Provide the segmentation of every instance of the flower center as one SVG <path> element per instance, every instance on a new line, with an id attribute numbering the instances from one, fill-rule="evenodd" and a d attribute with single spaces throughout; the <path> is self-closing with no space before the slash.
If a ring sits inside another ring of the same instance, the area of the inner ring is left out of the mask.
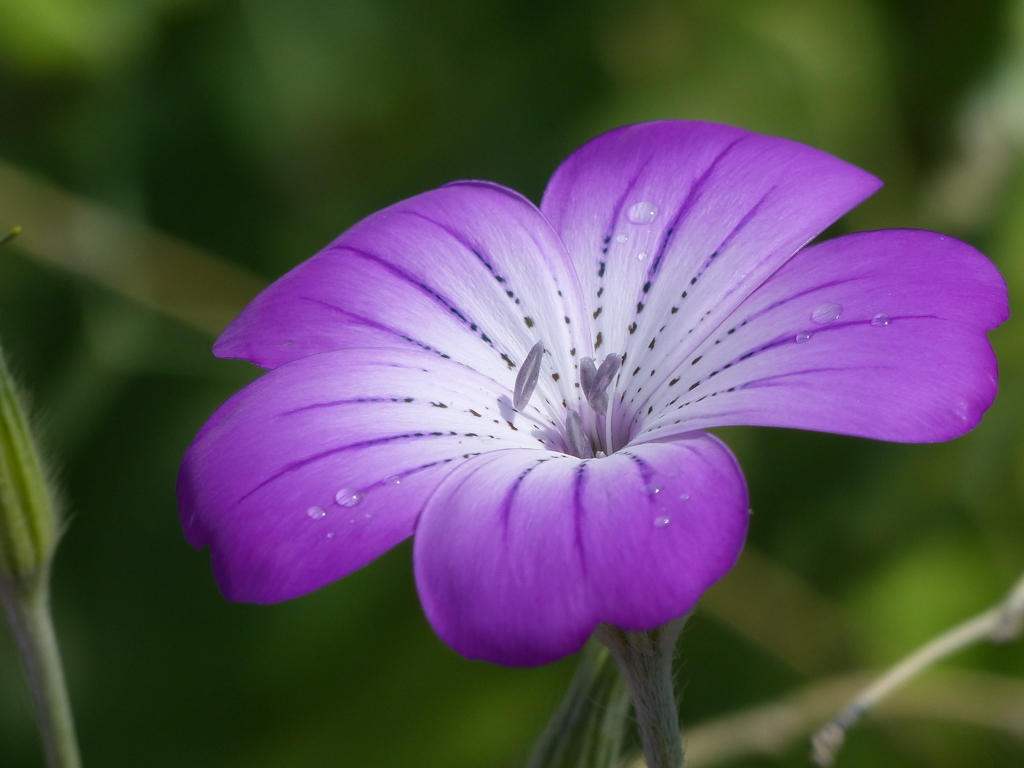
<path id="1" fill-rule="evenodd" d="M 608 354 L 598 368 L 593 358 L 585 357 L 580 360 L 580 387 L 590 408 L 589 413 L 582 409 L 567 408 L 564 424 L 558 424 L 565 452 L 581 458 L 601 458 L 615 452 L 612 435 L 612 416 L 609 393 L 624 358 L 619 354 Z M 538 384 L 544 348 L 542 342 L 537 342 L 531 349 L 518 371 L 514 385 L 513 404 L 515 410 L 522 411 L 528 404 Z"/>

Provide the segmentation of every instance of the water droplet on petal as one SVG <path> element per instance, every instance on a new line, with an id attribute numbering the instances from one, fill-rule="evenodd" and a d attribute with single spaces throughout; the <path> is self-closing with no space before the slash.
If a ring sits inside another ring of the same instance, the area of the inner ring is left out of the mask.
<path id="1" fill-rule="evenodd" d="M 647 484 L 647 491 L 652 494 L 658 494 L 661 490 L 660 486 L 653 484 Z"/>
<path id="2" fill-rule="evenodd" d="M 654 521 L 654 526 L 658 528 L 663 528 L 667 526 L 671 523 L 671 519 L 667 516 L 658 516 Z"/>
<path id="3" fill-rule="evenodd" d="M 884 313 L 878 313 L 873 317 L 871 321 L 871 325 L 878 327 L 882 327 L 887 326 L 891 323 L 891 317 Z"/>
<path id="4" fill-rule="evenodd" d="M 629 240 L 628 235 L 622 234 L 620 234 L 616 236 L 616 242 L 621 243 L 625 243 Z"/>
<path id="5" fill-rule="evenodd" d="M 357 491 L 347 488 L 342 488 L 335 494 L 335 500 L 338 505 L 346 507 L 352 507 L 358 504 L 364 495 Z"/>
<path id="6" fill-rule="evenodd" d="M 323 518 L 326 514 L 325 510 L 319 506 L 312 506 L 307 510 L 307 514 L 311 519 L 318 520 Z"/>
<path id="7" fill-rule="evenodd" d="M 365 519 L 371 519 L 373 515 L 370 513 L 365 513 L 364 516 Z"/>
<path id="8" fill-rule="evenodd" d="M 684 493 L 680 495 L 680 499 L 685 501 L 690 499 L 690 495 L 686 493 Z"/>
<path id="9" fill-rule="evenodd" d="M 659 210 L 652 202 L 643 201 L 634 204 L 628 209 L 627 216 L 628 220 L 635 224 L 647 224 L 654 220 Z"/>
<path id="10" fill-rule="evenodd" d="M 808 341 L 812 338 L 813 334 L 810 332 L 801 332 L 796 335 L 795 340 L 796 343 L 803 343 Z"/>
<path id="11" fill-rule="evenodd" d="M 401 484 L 401 477 L 397 475 L 393 475 L 388 477 L 384 479 L 384 484 L 394 486 Z"/>
<path id="12" fill-rule="evenodd" d="M 842 305 L 835 303 L 827 303 L 819 306 L 813 311 L 811 317 L 814 322 L 818 324 L 826 324 L 838 320 L 842 313 Z"/>
<path id="13" fill-rule="evenodd" d="M 647 256 L 646 252 L 642 252 L 637 255 L 638 260 L 643 261 Z"/>
<path id="14" fill-rule="evenodd" d="M 328 532 L 327 534 L 327 538 L 334 538 L 335 535 L 334 532 Z"/>

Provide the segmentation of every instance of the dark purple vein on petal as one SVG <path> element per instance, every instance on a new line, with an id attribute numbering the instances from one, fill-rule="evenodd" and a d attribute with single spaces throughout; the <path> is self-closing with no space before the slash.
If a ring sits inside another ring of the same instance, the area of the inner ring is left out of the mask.
<path id="1" fill-rule="evenodd" d="M 670 245 L 685 219 L 693 208 L 717 167 L 747 136 L 741 136 L 728 144 L 709 164 L 699 177 L 694 181 L 666 229 L 656 256 L 648 270 L 645 281 L 638 295 L 635 313 L 627 329 L 631 335 L 636 331 L 639 324 L 638 317 L 648 303 L 648 296 L 658 279 L 663 259 Z M 743 227 L 751 219 L 767 196 L 767 192 L 741 220 L 737 227 L 722 242 L 729 242 L 739 227 Z M 690 281 L 688 287 L 694 285 L 720 253 L 723 247 L 721 244 L 708 258 L 698 272 Z M 649 348 L 653 350 L 657 335 L 649 343 Z M 649 394 L 641 404 L 640 409 L 649 402 Z M 650 390 L 650 393 L 656 392 L 661 383 Z M 661 330 L 670 322 L 667 318 Z M 682 299 L 687 295 L 684 290 Z M 635 392 L 639 394 L 640 388 Z"/>
<path id="2" fill-rule="evenodd" d="M 339 249 L 348 251 L 363 259 L 373 262 L 400 279 L 412 285 L 421 292 L 427 295 L 446 309 L 473 332 L 477 333 L 482 340 L 494 349 L 497 349 L 493 341 L 482 329 L 479 324 L 473 321 L 462 311 L 438 291 L 396 265 L 374 254 L 343 244 Z M 503 353 L 502 358 L 510 368 L 515 367 L 515 363 L 508 357 L 507 353 Z"/>
<path id="3" fill-rule="evenodd" d="M 396 472 L 389 476 L 376 481 L 367 486 L 360 487 L 356 490 L 361 493 L 365 493 L 372 489 L 387 486 L 397 477 L 400 481 L 442 465 L 466 461 L 471 458 L 481 455 L 481 452 L 471 452 L 436 460 L 404 470 Z"/>
<path id="4" fill-rule="evenodd" d="M 598 247 L 598 268 L 597 272 L 598 286 L 595 299 L 600 299 L 604 291 L 607 269 L 607 256 L 614 232 L 622 217 L 622 211 L 628 198 L 652 161 L 654 156 L 650 155 L 640 166 L 628 183 L 614 205 L 609 222 L 604 229 Z M 595 322 L 600 314 L 602 308 L 600 304 L 593 316 Z"/>
<path id="5" fill-rule="evenodd" d="M 677 210 L 665 232 L 662 242 L 647 274 L 647 281 L 652 282 L 658 274 L 660 266 L 666 251 L 684 219 L 691 210 L 699 198 L 711 176 L 718 166 L 746 136 L 741 136 L 730 143 L 716 156 L 701 175 L 694 182 L 680 206 Z"/>
<path id="6" fill-rule="evenodd" d="M 771 311 L 787 304 L 794 300 L 825 289 L 832 288 L 857 282 L 861 280 L 869 279 L 869 275 L 860 275 L 860 276 L 838 279 L 817 285 L 798 292 L 787 297 L 776 301 L 768 305 L 762 309 L 747 316 L 746 320 L 751 321 Z"/>
<path id="7" fill-rule="evenodd" d="M 340 314 L 357 324 L 376 329 L 395 336 L 424 350 L 433 352 L 446 359 L 451 359 L 451 356 L 421 341 L 383 323 L 352 312 L 320 299 L 303 296 L 299 299 L 319 304 L 324 307 Z"/>
<path id="8" fill-rule="evenodd" d="M 681 388 L 685 393 L 691 391 L 723 371 L 734 367 L 764 352 L 796 342 L 794 337 L 802 331 L 809 333 L 816 337 L 847 328 L 870 325 L 870 318 L 831 323 L 825 326 L 816 325 L 803 329 L 796 329 L 777 336 L 768 341 L 747 349 L 707 375 L 702 375 L 695 381 L 691 380 Z M 645 414 L 644 409 L 655 396 L 665 391 L 665 379 L 669 380 L 670 387 L 683 383 L 686 378 L 686 371 L 691 366 L 682 362 L 667 375 L 637 407 L 630 420 L 630 424 L 637 424 Z M 773 304 L 772 309 L 815 290 L 854 281 L 862 278 L 852 278 L 847 280 L 837 280 L 800 293 Z M 892 321 L 900 320 L 931 319 L 940 320 L 945 319 L 932 315 L 904 315 L 891 317 Z M 757 313 L 728 331 L 714 343 L 717 344 L 726 339 L 732 332 L 745 325 L 754 318 L 764 314 L 767 309 Z M 741 388 L 738 385 L 729 389 L 706 394 L 699 400 Z M 658 409 L 663 412 L 675 404 L 678 397 Z M 707 352 L 703 352 L 698 357 L 688 361 L 692 364 L 700 360 Z M 677 409 L 692 404 L 695 400 L 681 404 Z"/>
<path id="9" fill-rule="evenodd" d="M 483 248 L 467 239 L 462 232 L 446 224 L 414 210 L 399 210 L 400 213 L 418 218 L 442 230 L 465 249 L 472 253 L 475 257 L 495 279 L 500 284 L 507 284 L 507 279 L 496 271 L 491 261 L 483 252 Z"/>
<path id="10" fill-rule="evenodd" d="M 609 223 L 605 227 L 600 247 L 601 255 L 606 255 L 613 234 L 621 218 L 622 211 L 628 198 L 631 194 L 639 180 L 653 160 L 652 154 L 642 164 L 634 175 L 629 181 L 614 205 Z"/>
<path id="11" fill-rule="evenodd" d="M 548 460 L 546 457 L 538 460 L 533 464 L 521 472 L 516 478 L 504 497 L 499 514 L 501 520 L 503 531 L 503 541 L 507 542 L 508 537 L 511 508 L 515 498 L 525 478 L 542 464 Z"/>
<path id="12" fill-rule="evenodd" d="M 574 543 L 579 555 L 583 574 L 587 575 L 587 568 L 586 555 L 584 547 L 582 526 L 585 512 L 582 502 L 582 495 L 585 483 L 587 460 L 582 460 L 576 469 L 573 482 L 573 509 Z"/>
<path id="13" fill-rule="evenodd" d="M 532 327 L 534 321 L 522 303 L 520 294 L 509 284 L 507 277 L 496 270 L 492 260 L 483 247 L 467 239 L 462 232 L 442 222 L 436 220 L 417 211 L 407 210 L 399 210 L 398 212 L 418 218 L 442 230 L 466 250 L 473 254 L 477 261 L 484 266 L 497 283 L 501 285 L 506 297 L 516 305 L 516 312 L 521 315 L 526 322 L 527 327 Z"/>
<path id="14" fill-rule="evenodd" d="M 790 344 L 794 344 L 797 331 L 792 331 L 777 336 L 771 340 L 746 351 L 741 355 L 735 357 L 725 364 L 700 377 L 683 387 L 683 392 L 691 392 L 723 371 L 734 367 L 766 351 Z M 866 321 L 850 321 L 812 329 L 816 335 L 820 335 L 847 327 L 864 325 Z M 647 404 L 649 397 L 638 409 L 633 418 L 632 423 L 636 423 L 643 416 L 643 406 Z M 683 382 L 683 373 L 671 380 L 670 386 Z M 699 396 L 700 401 L 719 392 L 717 392 Z M 684 403 L 676 408 L 681 408 L 699 400 Z M 738 389 L 743 385 L 738 386 L 722 391 L 726 392 Z M 680 372 L 678 367 L 673 373 Z M 675 400 L 667 404 L 673 405 Z"/>
<path id="15" fill-rule="evenodd" d="M 645 461 L 630 451 L 622 451 L 623 454 L 629 458 L 640 476 L 642 485 L 649 499 L 651 496 L 651 492 L 649 488 L 650 481 L 654 474 L 653 468 Z"/>
<path id="16" fill-rule="evenodd" d="M 744 231 L 751 222 L 770 195 L 777 190 L 777 185 L 772 185 L 765 193 L 740 220 L 733 229 L 719 245 L 715 250 L 720 253 L 724 251 L 740 233 Z"/>
<path id="17" fill-rule="evenodd" d="M 716 261 L 725 251 L 728 246 L 754 219 L 757 213 L 767 198 L 777 188 L 773 185 L 742 218 L 705 260 L 690 279 L 687 288 L 679 298 L 686 298 L 687 294 L 707 272 Z M 694 332 L 696 326 L 688 332 Z M 709 310 L 705 315 L 711 314 Z"/>
<path id="18" fill-rule="evenodd" d="M 772 375 L 752 380 L 736 387 L 736 389 L 749 389 L 782 385 L 784 379 L 816 373 L 841 372 L 856 370 L 890 370 L 894 366 L 838 366 L 810 368 Z"/>
<path id="19" fill-rule="evenodd" d="M 324 408 L 329 408 L 347 405 L 370 403 L 411 403 L 415 402 L 415 398 L 411 397 L 391 396 L 364 396 L 362 397 L 352 398 L 308 404 L 299 408 L 281 412 L 278 416 L 289 416 Z"/>
<path id="20" fill-rule="evenodd" d="M 347 452 L 391 443 L 403 440 L 417 440 L 423 438 L 479 437 L 490 440 L 489 436 L 483 436 L 477 433 L 464 433 L 452 435 L 448 432 L 432 432 L 418 431 L 360 441 L 326 450 L 287 464 L 282 469 L 268 477 L 238 499 L 233 506 L 237 506 L 253 494 L 283 476 L 326 458 Z"/>

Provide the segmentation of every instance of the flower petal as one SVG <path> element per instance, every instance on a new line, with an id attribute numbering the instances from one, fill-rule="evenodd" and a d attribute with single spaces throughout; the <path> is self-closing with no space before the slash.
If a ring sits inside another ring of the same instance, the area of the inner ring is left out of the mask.
<path id="1" fill-rule="evenodd" d="M 992 263 L 970 245 L 940 234 L 913 230 L 889 230 L 854 234 L 818 244 L 800 252 L 742 304 L 694 353 L 664 379 L 649 401 L 636 402 L 642 420 L 651 414 L 638 439 L 714 425 L 765 425 L 821 430 L 901 442 L 925 442 L 951 439 L 973 429 L 994 399 L 997 386 L 997 363 L 985 333 L 1009 317 L 1005 283 Z"/>
<path id="2" fill-rule="evenodd" d="M 277 368 L 236 394 L 212 416 L 185 455 L 178 481 L 179 508 L 187 539 L 196 547 L 211 545 L 215 575 L 225 595 L 231 599 L 265 603 L 302 595 L 359 568 L 410 535 L 425 500 L 447 473 L 473 455 L 503 447 L 537 447 L 545 422 L 512 412 L 508 392 L 484 376 L 425 351 L 366 349 L 316 355 Z"/>
<path id="3" fill-rule="evenodd" d="M 657 369 L 687 353 L 803 245 L 878 188 L 882 182 L 865 172 L 812 147 L 727 126 L 700 122 L 668 121 L 623 127 L 596 138 L 571 155 L 552 176 L 540 207 L 563 239 L 579 273 L 591 309 L 596 352 L 627 353 L 620 380 L 636 369 Z"/>
<path id="4" fill-rule="evenodd" d="M 461 465 L 444 480 L 425 508 L 414 538 L 415 574 L 425 612 L 441 638 L 463 655 L 508 665 L 541 665 L 578 650 L 598 623 L 608 622 L 627 630 L 649 630 L 689 611 L 708 587 L 732 567 L 742 547 L 748 521 L 748 499 L 744 480 L 734 457 L 720 441 L 705 433 L 694 433 L 675 441 L 640 445 L 605 458 L 583 461 L 563 454 L 513 450 L 483 455 Z"/>
<path id="5" fill-rule="evenodd" d="M 292 270 L 260 294 L 225 331 L 214 348 L 217 356 L 246 358 L 268 369 L 319 352 L 358 347 L 419 348 L 455 359 L 512 387 L 515 370 L 537 341 L 543 341 L 548 353 L 539 391 L 554 403 L 578 397 L 572 388 L 574 359 L 570 353 L 590 331 L 575 328 L 583 314 L 579 283 L 559 238 L 534 205 L 510 189 L 486 182 L 458 182 L 393 205 L 358 223 L 316 256 Z"/>

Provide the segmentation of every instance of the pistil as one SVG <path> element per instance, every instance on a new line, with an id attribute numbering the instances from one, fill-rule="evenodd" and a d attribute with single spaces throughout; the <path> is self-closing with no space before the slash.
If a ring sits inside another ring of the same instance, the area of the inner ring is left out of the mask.
<path id="1" fill-rule="evenodd" d="M 565 424 L 566 440 L 571 453 L 580 458 L 589 459 L 595 456 L 591 443 L 585 432 L 580 415 L 576 410 L 569 409 L 567 415 Z"/>

